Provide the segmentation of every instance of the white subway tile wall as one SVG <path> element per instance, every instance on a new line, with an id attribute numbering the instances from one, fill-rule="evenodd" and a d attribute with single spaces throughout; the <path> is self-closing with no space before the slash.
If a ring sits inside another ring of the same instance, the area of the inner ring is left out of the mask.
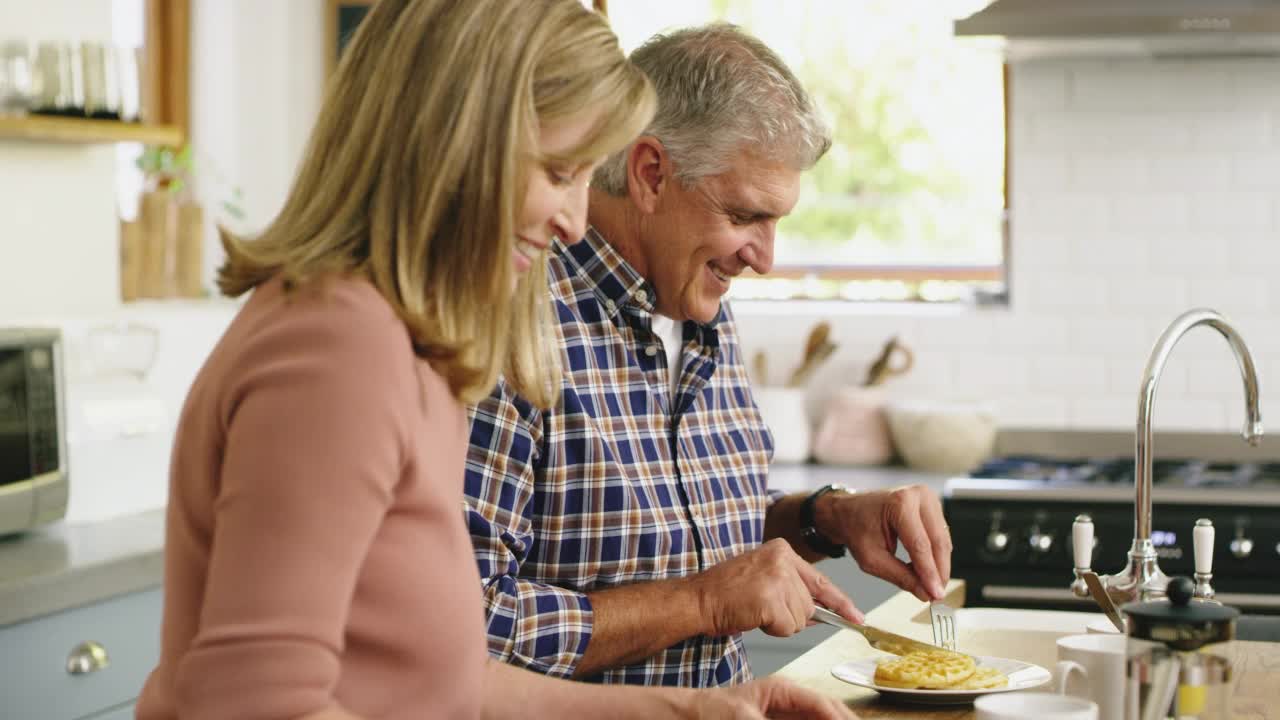
<path id="1" fill-rule="evenodd" d="M 1271 288 L 1280 275 L 1280 58 L 1177 60 L 1041 60 L 1018 63 L 1011 71 L 1012 298 L 1009 309 L 913 314 L 807 310 L 801 318 L 742 304 L 736 310 L 747 350 L 767 348 L 774 363 L 793 363 L 801 353 L 795 327 L 826 316 L 842 349 L 818 377 L 810 393 L 815 417 L 833 385 L 855 384 L 889 334 L 898 334 L 917 354 L 917 368 L 910 377 L 892 380 L 885 390 L 906 399 L 991 401 L 1003 426 L 1084 429 L 1126 429 L 1134 426 L 1141 375 L 1153 342 L 1173 317 L 1195 305 L 1219 309 L 1234 323 L 1252 349 L 1260 377 L 1264 420 L 1280 417 L 1280 292 Z M 1221 432 L 1239 430 L 1244 419 L 1240 376 L 1227 345 L 1211 329 L 1198 328 L 1182 340 L 1166 367 L 1154 413 L 1156 429 Z"/>

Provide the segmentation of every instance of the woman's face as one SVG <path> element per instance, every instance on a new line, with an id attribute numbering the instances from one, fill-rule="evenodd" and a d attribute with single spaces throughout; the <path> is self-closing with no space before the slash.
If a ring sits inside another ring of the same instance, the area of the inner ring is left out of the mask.
<path id="1" fill-rule="evenodd" d="M 566 243 L 576 243 L 586 232 L 588 186 L 590 178 L 599 161 L 581 164 L 575 167 L 548 164 L 540 159 L 532 165 L 522 209 L 517 219 L 517 235 L 512 259 L 518 276 L 522 276 L 536 266 L 540 266 L 543 253 L 549 248 L 553 235 Z M 538 158 L 563 156 L 583 141 L 597 119 L 597 113 L 584 112 L 575 117 L 541 127 L 539 134 L 539 145 L 535 154 Z"/>

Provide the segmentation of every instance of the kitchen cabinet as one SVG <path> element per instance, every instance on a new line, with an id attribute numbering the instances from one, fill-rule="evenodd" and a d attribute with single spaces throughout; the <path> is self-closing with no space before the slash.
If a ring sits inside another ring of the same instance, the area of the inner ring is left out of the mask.
<path id="1" fill-rule="evenodd" d="M 836 633 L 838 629 L 820 623 L 788 638 L 772 637 L 759 630 L 745 633 L 743 638 L 753 672 L 756 677 L 763 677 L 773 673 Z M 865 614 L 886 601 L 899 590 L 888 582 L 862 572 L 849 556 L 837 559 L 827 559 L 814 566 L 829 577 L 835 585 L 844 591 Z"/>
<path id="2" fill-rule="evenodd" d="M 122 705 L 82 719 L 83 720 L 135 720 L 135 703 L 130 702 Z"/>
<path id="3" fill-rule="evenodd" d="M 0 628 L 0 695 L 3 705 L 0 712 L 6 720 L 117 720 L 133 717 L 133 704 L 149 671 L 158 663 L 162 603 L 160 590 L 156 588 L 126 595 Z M 106 663 L 98 663 L 86 648 L 91 641 L 105 651 Z M 69 657 L 78 652 L 83 664 L 76 673 L 68 670 Z"/>

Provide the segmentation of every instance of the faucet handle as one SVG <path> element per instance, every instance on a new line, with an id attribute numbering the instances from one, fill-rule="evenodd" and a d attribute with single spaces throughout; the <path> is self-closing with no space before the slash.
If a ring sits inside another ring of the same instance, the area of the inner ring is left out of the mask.
<path id="1" fill-rule="evenodd" d="M 1090 516 L 1083 514 L 1076 516 L 1072 526 L 1072 547 L 1073 551 L 1074 579 L 1070 587 L 1073 594 L 1081 598 L 1087 598 L 1092 594 L 1083 575 L 1092 574 L 1090 569 L 1094 540 L 1094 527 Z"/>
<path id="2" fill-rule="evenodd" d="M 1200 574 L 1211 574 L 1212 572 L 1215 531 L 1211 521 L 1205 518 L 1201 518 L 1196 521 L 1193 533 L 1193 541 L 1195 565 L 1195 573 Z"/>
<path id="3" fill-rule="evenodd" d="M 1193 546 L 1195 566 L 1194 578 L 1195 582 L 1194 597 L 1201 600 L 1211 601 L 1214 597 L 1215 592 L 1211 585 L 1215 531 L 1211 521 L 1205 517 L 1196 521 L 1193 531 Z"/>
<path id="4" fill-rule="evenodd" d="M 1087 570 L 1091 568 L 1091 562 L 1094 543 L 1094 527 L 1091 517 L 1082 513 L 1075 518 L 1072 528 L 1072 543 L 1075 568 L 1079 570 Z"/>

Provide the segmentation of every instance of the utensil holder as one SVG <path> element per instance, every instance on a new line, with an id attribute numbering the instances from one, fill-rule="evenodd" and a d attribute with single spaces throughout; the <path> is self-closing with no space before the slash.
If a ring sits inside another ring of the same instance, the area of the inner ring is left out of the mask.
<path id="1" fill-rule="evenodd" d="M 773 460 L 777 462 L 804 462 L 809 459 L 811 448 L 811 433 L 805 403 L 805 391 L 801 388 L 764 387 L 754 390 L 755 399 L 763 418 L 773 435 L 775 448 Z"/>

